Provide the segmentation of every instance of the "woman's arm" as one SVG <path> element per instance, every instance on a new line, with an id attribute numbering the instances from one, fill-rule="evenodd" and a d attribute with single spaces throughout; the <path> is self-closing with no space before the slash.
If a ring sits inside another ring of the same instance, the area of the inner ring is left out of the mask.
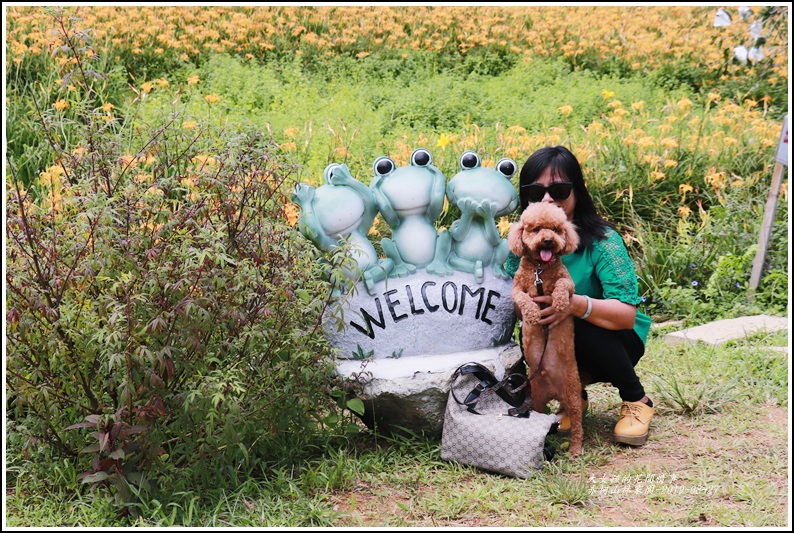
<path id="1" fill-rule="evenodd" d="M 621 330 L 634 328 L 636 316 L 636 307 L 614 299 L 599 299 L 591 298 L 592 306 L 590 314 L 585 320 L 590 323 L 608 330 Z M 555 326 L 569 315 L 580 317 L 584 315 L 587 309 L 587 299 L 582 295 L 574 294 L 571 299 L 571 304 L 565 312 L 558 312 L 551 306 L 552 300 L 552 295 L 538 296 L 532 299 L 539 304 L 544 303 L 549 305 L 540 312 L 541 316 L 540 325 L 549 325 L 550 328 Z M 520 318 L 520 314 L 516 305 L 516 313 Z"/>
<path id="2" fill-rule="evenodd" d="M 591 298 L 591 302 L 592 308 L 590 314 L 585 320 L 597 326 L 610 330 L 617 330 L 630 329 L 634 327 L 636 316 L 636 307 L 632 305 L 622 302 L 616 299 L 597 299 Z M 574 317 L 580 317 L 585 314 L 587 307 L 587 300 L 584 296 L 574 294 L 571 300 L 571 311 Z"/>

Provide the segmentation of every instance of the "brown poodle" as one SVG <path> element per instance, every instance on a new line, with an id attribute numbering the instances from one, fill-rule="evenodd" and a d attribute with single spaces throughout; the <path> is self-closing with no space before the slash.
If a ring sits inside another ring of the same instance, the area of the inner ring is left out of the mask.
<path id="1" fill-rule="evenodd" d="M 561 256 L 575 251 L 580 243 L 576 228 L 567 218 L 563 210 L 553 204 L 539 202 L 529 204 L 518 221 L 511 226 L 508 235 L 508 243 L 512 252 L 521 258 L 513 283 L 512 298 L 522 313 L 523 353 L 529 367 L 530 376 L 536 373 L 530 384 L 532 410 L 543 412 L 551 399 L 558 400 L 571 419 L 571 455 L 581 455 L 583 439 L 581 385 L 574 349 L 574 322 L 571 314 L 551 329 L 538 324 L 540 308 L 531 298 L 540 294 L 552 295 L 555 310 L 564 311 L 569 307 L 571 297 L 574 293 L 574 284 L 567 269 L 560 260 Z"/>

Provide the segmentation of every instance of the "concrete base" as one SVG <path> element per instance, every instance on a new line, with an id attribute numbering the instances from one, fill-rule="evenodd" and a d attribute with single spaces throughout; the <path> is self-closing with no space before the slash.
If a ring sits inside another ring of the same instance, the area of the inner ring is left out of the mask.
<path id="1" fill-rule="evenodd" d="M 669 345 L 678 345 L 684 343 L 690 343 L 701 342 L 713 345 L 719 345 L 731 340 L 742 338 L 757 333 L 767 332 L 771 333 L 776 331 L 788 329 L 788 319 L 784 317 L 778 317 L 766 315 L 757 315 L 717 321 L 668 334 L 665 338 L 665 342 Z"/>
<path id="2" fill-rule="evenodd" d="M 449 381 L 454 371 L 460 366 L 469 362 L 477 362 L 492 370 L 498 380 L 513 372 L 524 372 L 522 355 L 518 345 L 511 343 L 503 346 L 478 350 L 435 355 L 425 355 L 393 359 L 377 359 L 366 361 L 337 361 L 337 368 L 340 375 L 346 377 L 357 375 L 361 388 L 358 397 L 364 402 L 366 410 L 363 420 L 370 427 L 386 432 L 398 431 L 402 427 L 418 433 L 437 436 L 441 435 L 445 410 L 449 392 Z"/>

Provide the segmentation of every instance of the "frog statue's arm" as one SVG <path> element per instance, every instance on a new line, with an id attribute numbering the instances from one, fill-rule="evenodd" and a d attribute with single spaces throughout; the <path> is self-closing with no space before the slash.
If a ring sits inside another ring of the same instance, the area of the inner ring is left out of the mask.
<path id="1" fill-rule="evenodd" d="M 433 173 L 433 181 L 431 189 L 430 205 L 428 209 L 427 217 L 430 223 L 434 223 L 438 218 L 443 210 L 445 197 L 446 179 L 442 172 L 435 167 L 429 165 L 428 169 Z"/>
<path id="2" fill-rule="evenodd" d="M 507 207 L 501 210 L 497 204 L 493 202 L 483 202 L 478 210 L 486 220 L 486 237 L 491 245 L 495 247 L 499 245 L 502 239 L 495 221 L 495 216 L 506 215 L 511 213 L 518 207 L 519 200 L 516 194 L 511 199 Z"/>
<path id="3" fill-rule="evenodd" d="M 476 213 L 482 217 L 484 221 L 483 227 L 485 232 L 485 236 L 487 240 L 492 247 L 497 247 L 502 239 L 495 221 L 495 217 L 499 211 L 499 206 L 494 202 L 486 200 L 476 207 Z M 512 201 L 507 212 L 511 212 L 516 208 Z"/>
<path id="4" fill-rule="evenodd" d="M 461 211 L 461 215 L 460 219 L 454 222 L 451 226 L 449 231 L 454 240 L 460 242 L 467 236 L 471 227 L 473 216 L 478 205 L 476 201 L 470 197 L 463 197 L 456 202 Z"/>
<path id="5" fill-rule="evenodd" d="M 374 221 L 377 214 L 378 208 L 372 191 L 365 185 L 352 176 L 347 166 L 343 164 L 341 165 L 329 165 L 325 171 L 327 182 L 335 186 L 344 186 L 349 187 L 360 196 L 364 204 L 365 210 L 357 230 L 361 234 L 366 236 Z"/>
<path id="6" fill-rule="evenodd" d="M 320 249 L 328 253 L 338 245 L 338 241 L 328 236 L 324 231 L 313 208 L 315 192 L 315 188 L 309 185 L 303 184 L 299 184 L 292 190 L 292 200 L 301 207 L 301 213 L 299 217 L 299 231 L 311 241 Z"/>
<path id="7" fill-rule="evenodd" d="M 378 164 L 382 161 L 390 166 L 390 170 L 385 174 L 387 174 L 394 169 L 394 163 L 387 156 L 382 156 L 376 160 L 373 166 L 375 169 L 375 175 L 371 181 L 369 187 L 374 197 L 377 206 L 383 218 L 392 230 L 397 229 L 400 224 L 400 220 L 393 208 L 390 202 L 382 191 L 381 188 L 385 175 L 380 174 L 378 170 Z"/>

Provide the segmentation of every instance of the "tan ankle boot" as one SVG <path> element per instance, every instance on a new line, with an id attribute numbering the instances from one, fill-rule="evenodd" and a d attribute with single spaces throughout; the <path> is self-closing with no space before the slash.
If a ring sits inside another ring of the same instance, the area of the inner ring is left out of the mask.
<path id="1" fill-rule="evenodd" d="M 621 443 L 638 446 L 646 444 L 650 423 L 654 413 L 654 408 L 640 401 L 634 402 L 623 401 L 621 408 L 620 417 L 615 427 L 613 434 L 613 440 Z"/>

